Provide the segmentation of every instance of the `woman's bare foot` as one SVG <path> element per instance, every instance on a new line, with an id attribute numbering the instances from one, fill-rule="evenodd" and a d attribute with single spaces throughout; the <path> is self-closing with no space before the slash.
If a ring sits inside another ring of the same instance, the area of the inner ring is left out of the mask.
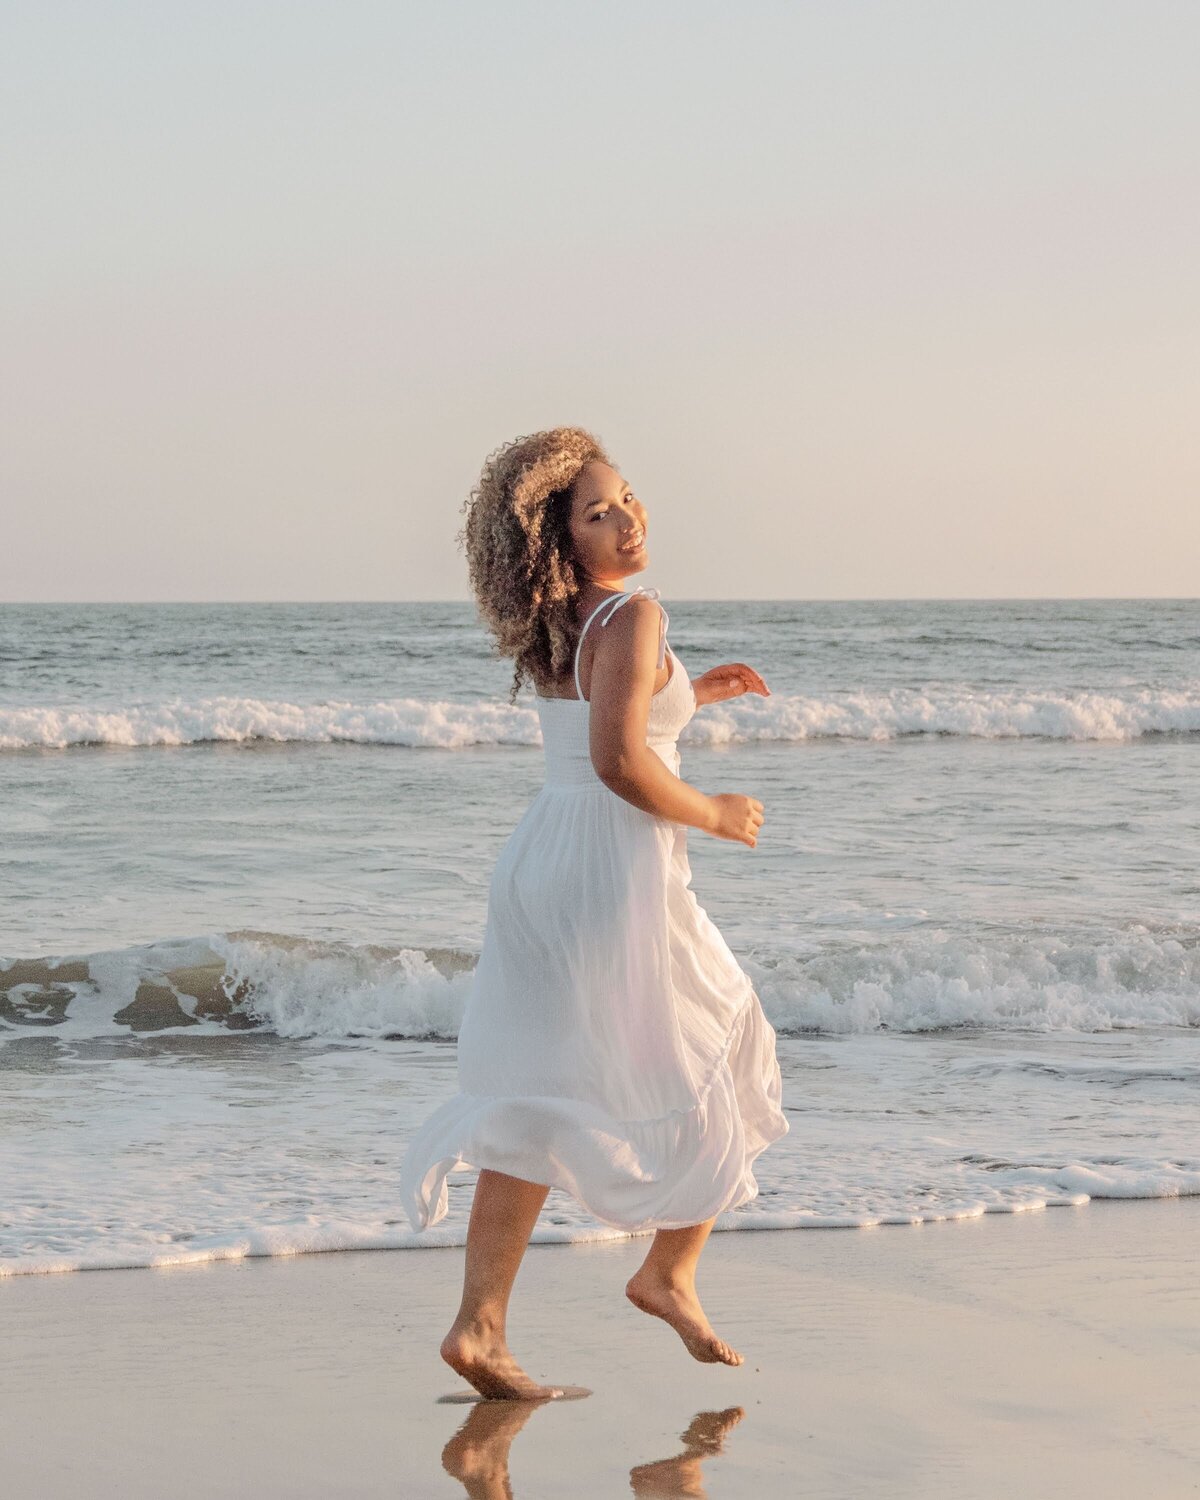
<path id="1" fill-rule="evenodd" d="M 718 1362 L 735 1366 L 744 1363 L 743 1356 L 715 1334 L 703 1310 L 693 1287 L 683 1288 L 664 1282 L 642 1268 L 625 1286 L 626 1295 L 640 1310 L 662 1319 L 674 1328 L 693 1357 L 702 1362 Z"/>
<path id="2" fill-rule="evenodd" d="M 460 1327 L 457 1323 L 444 1338 L 440 1349 L 441 1357 L 487 1399 L 534 1401 L 552 1399 L 563 1394 L 563 1388 L 538 1384 L 521 1369 L 510 1352 L 502 1335 L 476 1325 Z"/>

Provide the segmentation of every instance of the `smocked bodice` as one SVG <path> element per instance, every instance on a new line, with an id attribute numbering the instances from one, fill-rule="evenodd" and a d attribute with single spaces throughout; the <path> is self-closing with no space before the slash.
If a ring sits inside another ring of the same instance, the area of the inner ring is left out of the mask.
<path id="1" fill-rule="evenodd" d="M 603 785 L 591 764 L 589 739 L 590 703 L 582 698 L 545 697 L 535 694 L 545 753 L 546 785 Z M 695 713 L 697 705 L 689 674 L 674 650 L 665 644 L 665 614 L 664 610 L 663 660 L 671 662 L 671 674 L 666 684 L 651 697 L 647 723 L 647 743 L 677 775 L 681 761 L 677 746 L 678 735 Z M 658 590 L 640 589 L 632 591 L 657 598 Z M 627 594 L 618 597 L 618 604 L 633 595 Z"/>

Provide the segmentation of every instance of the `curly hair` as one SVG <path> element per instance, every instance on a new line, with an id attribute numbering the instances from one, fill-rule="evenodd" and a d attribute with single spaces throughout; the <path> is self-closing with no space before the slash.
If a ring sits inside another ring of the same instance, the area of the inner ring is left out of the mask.
<path id="1" fill-rule="evenodd" d="M 514 703 L 525 679 L 541 684 L 562 675 L 574 651 L 573 602 L 582 589 L 569 532 L 572 485 L 586 462 L 611 462 L 597 438 L 581 428 L 560 427 L 517 438 L 488 455 L 478 484 L 462 506 L 467 521 L 457 536 L 466 553 L 470 580 L 480 613 L 494 637 L 497 655 L 515 660 L 509 703 Z"/>

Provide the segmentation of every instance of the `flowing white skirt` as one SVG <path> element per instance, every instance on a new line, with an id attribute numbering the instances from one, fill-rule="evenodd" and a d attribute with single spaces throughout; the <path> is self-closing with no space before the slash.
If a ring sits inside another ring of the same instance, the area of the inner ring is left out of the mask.
<path id="1" fill-rule="evenodd" d="M 774 1033 L 747 976 L 691 890 L 685 826 L 640 811 L 581 769 L 578 782 L 549 782 L 538 792 L 501 852 L 490 881 L 486 929 L 458 1041 L 458 1093 L 429 1116 L 411 1142 L 401 1170 L 401 1201 L 416 1230 L 436 1224 L 448 1211 L 447 1174 L 457 1169 L 488 1168 L 567 1191 L 596 1219 L 624 1230 L 695 1225 L 758 1194 L 751 1164 L 770 1143 L 787 1133 Z"/>

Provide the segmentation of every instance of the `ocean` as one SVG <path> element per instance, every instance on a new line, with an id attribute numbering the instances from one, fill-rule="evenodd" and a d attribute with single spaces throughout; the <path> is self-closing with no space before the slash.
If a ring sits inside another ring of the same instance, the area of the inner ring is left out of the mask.
<path id="1" fill-rule="evenodd" d="M 339 1249 L 433 1247 L 463 1242 L 473 1174 L 452 1175 L 449 1217 L 416 1236 L 398 1208 L 398 1168 L 413 1127 L 454 1089 L 454 1038 L 483 932 L 491 863 L 542 780 L 539 725 L 528 687 L 509 705 L 510 665 L 495 656 L 470 603 L 0 605 L 0 1275 L 138 1266 Z M 683 776 L 707 792 L 740 791 L 765 803 L 755 850 L 688 831 L 694 891 L 751 977 L 776 1031 L 791 1133 L 757 1160 L 758 1198 L 719 1220 L 720 1230 L 847 1228 L 1200 1193 L 1200 605 L 1197 601 L 709 602 L 664 598 L 672 643 L 693 678 L 719 662 L 748 662 L 773 691 L 700 709 L 680 740 Z M 576 1241 L 616 1235 L 552 1191 L 534 1239 Z"/>

